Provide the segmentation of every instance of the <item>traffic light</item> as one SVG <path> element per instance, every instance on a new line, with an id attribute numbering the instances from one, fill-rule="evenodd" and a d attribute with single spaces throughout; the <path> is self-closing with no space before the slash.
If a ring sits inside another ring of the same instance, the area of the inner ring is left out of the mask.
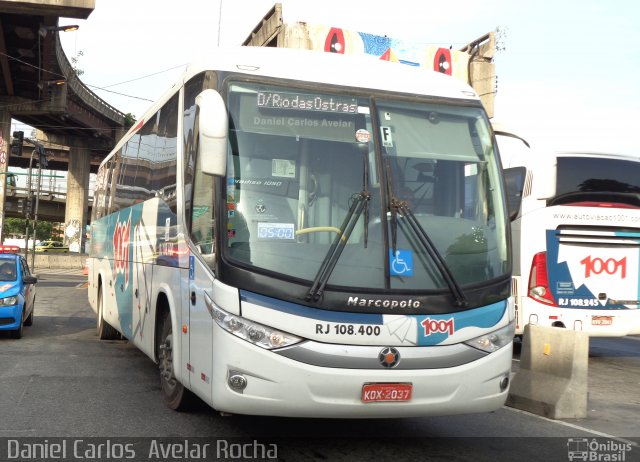
<path id="1" fill-rule="evenodd" d="M 48 162 L 44 148 L 40 145 L 37 146 L 38 160 L 39 166 L 42 168 L 47 168 L 48 166 Z"/>
<path id="2" fill-rule="evenodd" d="M 25 199 L 24 210 L 25 215 L 29 217 L 33 214 L 35 202 L 35 197 L 33 197 Z"/>
<path id="3" fill-rule="evenodd" d="M 30 198 L 20 198 L 17 202 L 18 213 L 30 219 L 35 209 L 35 197 Z"/>
<path id="4" fill-rule="evenodd" d="M 21 157 L 22 155 L 24 136 L 24 132 L 22 131 L 14 131 L 13 134 L 13 139 L 11 144 L 12 150 L 12 151 L 16 156 Z"/>

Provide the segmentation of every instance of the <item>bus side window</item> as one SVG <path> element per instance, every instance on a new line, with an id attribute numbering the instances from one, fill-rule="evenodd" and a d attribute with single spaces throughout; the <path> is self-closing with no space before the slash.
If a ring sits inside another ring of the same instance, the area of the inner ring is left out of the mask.
<path id="1" fill-rule="evenodd" d="M 199 249 L 201 253 L 206 255 L 215 253 L 214 227 L 215 227 L 215 213 L 214 201 L 216 196 L 214 186 L 214 178 L 198 172 L 194 180 L 193 203 L 191 221 L 191 237 L 194 243 Z"/>
<path id="2" fill-rule="evenodd" d="M 195 97 L 206 88 L 215 88 L 216 77 L 214 72 L 207 71 L 193 77 L 184 87 L 183 128 L 183 144 L 185 171 L 184 176 L 184 203 L 185 216 L 192 240 L 203 256 L 214 256 L 216 250 L 214 237 L 215 225 L 215 179 L 196 169 L 197 160 L 198 136 L 196 126 L 196 112 Z"/>
<path id="3" fill-rule="evenodd" d="M 503 169 L 503 173 L 505 182 L 506 196 L 508 208 L 508 214 L 511 221 L 512 221 L 518 216 L 522 199 L 522 195 L 526 174 L 526 167 L 516 167 L 514 168 Z"/>

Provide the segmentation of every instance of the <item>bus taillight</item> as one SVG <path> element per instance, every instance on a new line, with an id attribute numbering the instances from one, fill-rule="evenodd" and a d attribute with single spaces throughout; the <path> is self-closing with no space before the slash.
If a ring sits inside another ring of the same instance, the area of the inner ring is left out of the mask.
<path id="1" fill-rule="evenodd" d="M 540 302 L 553 306 L 557 306 L 549 287 L 546 260 L 546 252 L 541 252 L 534 255 L 530 273 L 528 296 Z"/>

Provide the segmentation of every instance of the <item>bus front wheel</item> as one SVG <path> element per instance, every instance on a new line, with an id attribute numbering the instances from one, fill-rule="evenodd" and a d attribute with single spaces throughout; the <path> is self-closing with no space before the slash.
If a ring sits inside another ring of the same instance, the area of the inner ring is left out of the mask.
<path id="1" fill-rule="evenodd" d="M 189 391 L 176 379 L 174 367 L 172 325 L 170 316 L 167 313 L 162 323 L 158 345 L 158 351 L 157 355 L 160 374 L 161 389 L 165 404 L 171 409 L 176 410 L 184 410 L 187 405 Z"/>
<path id="2" fill-rule="evenodd" d="M 102 287 L 99 287 L 98 292 L 98 298 L 97 303 L 98 307 L 97 320 L 96 331 L 97 329 L 97 334 L 100 340 L 114 340 L 119 338 L 119 334 L 118 331 L 105 321 L 103 316 L 104 310 L 104 297 Z"/>

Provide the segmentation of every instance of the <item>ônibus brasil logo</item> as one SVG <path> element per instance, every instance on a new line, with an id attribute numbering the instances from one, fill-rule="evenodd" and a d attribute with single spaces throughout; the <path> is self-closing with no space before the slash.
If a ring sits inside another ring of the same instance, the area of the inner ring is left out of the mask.
<path id="1" fill-rule="evenodd" d="M 129 256 L 131 221 L 131 214 L 126 221 L 117 221 L 114 232 L 113 238 L 114 260 L 114 269 L 116 274 L 123 274 L 125 279 L 125 287 L 128 287 L 129 279 Z"/>

